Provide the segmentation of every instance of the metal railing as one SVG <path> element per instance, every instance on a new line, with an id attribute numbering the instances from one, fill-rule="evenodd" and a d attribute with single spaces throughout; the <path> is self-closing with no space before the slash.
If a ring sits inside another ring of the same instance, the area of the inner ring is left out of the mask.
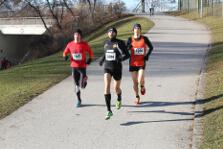
<path id="1" fill-rule="evenodd" d="M 179 9 L 180 11 L 184 11 L 191 12 L 197 10 L 200 15 L 200 17 L 207 16 L 223 16 L 223 0 L 179 0 Z"/>

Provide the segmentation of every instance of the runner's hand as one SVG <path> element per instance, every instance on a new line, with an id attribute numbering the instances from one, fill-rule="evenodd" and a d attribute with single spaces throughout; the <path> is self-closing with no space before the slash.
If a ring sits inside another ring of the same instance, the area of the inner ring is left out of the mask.
<path id="1" fill-rule="evenodd" d="M 144 60 L 147 61 L 149 60 L 149 56 L 148 55 L 144 57 Z"/>
<path id="2" fill-rule="evenodd" d="M 70 57 L 66 55 L 64 58 L 64 59 L 66 62 L 69 58 Z"/>
<path id="3" fill-rule="evenodd" d="M 89 64 L 91 63 L 92 59 L 90 58 L 88 58 L 86 62 L 86 64 L 90 65 Z"/>
<path id="4" fill-rule="evenodd" d="M 102 66 L 103 65 L 103 61 L 99 61 L 99 65 Z"/>

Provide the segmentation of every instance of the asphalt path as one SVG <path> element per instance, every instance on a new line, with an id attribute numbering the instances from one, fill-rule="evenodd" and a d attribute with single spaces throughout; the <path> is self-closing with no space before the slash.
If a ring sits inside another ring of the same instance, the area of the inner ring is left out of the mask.
<path id="1" fill-rule="evenodd" d="M 88 69 L 89 82 L 87 87 L 82 93 L 83 105 L 80 109 L 75 107 L 76 102 L 73 81 L 71 76 L 54 86 L 25 105 L 10 115 L 0 121 L 0 148 L 3 149 L 190 149 L 192 142 L 194 115 L 194 103 L 196 96 L 198 86 L 198 82 L 204 57 L 210 41 L 209 30 L 200 24 L 180 18 L 161 15 L 150 18 L 156 25 L 146 34 L 154 45 L 154 51 L 151 56 L 146 68 L 146 87 L 147 91 L 146 95 L 142 96 L 142 104 L 139 106 L 134 105 L 134 98 L 133 85 L 130 74 L 128 71 L 128 61 L 124 62 L 123 69 L 122 89 L 123 95 L 123 105 L 120 110 L 116 110 L 114 106 L 117 96 L 112 88 L 113 117 L 109 120 L 105 120 L 106 110 L 103 92 L 103 68 L 99 66 L 95 61 Z"/>

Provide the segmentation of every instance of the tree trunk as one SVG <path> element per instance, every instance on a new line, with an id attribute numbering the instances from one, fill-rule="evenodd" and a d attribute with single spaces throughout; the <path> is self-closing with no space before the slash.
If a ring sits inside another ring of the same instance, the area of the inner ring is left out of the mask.
<path id="1" fill-rule="evenodd" d="M 68 5 L 66 1 L 67 0 L 63 0 L 65 6 L 71 14 L 74 18 L 75 16 L 73 12 L 69 6 Z"/>
<path id="2" fill-rule="evenodd" d="M 1 0 L 0 2 L 0 6 L 4 4 L 6 0 Z"/>
<path id="3" fill-rule="evenodd" d="M 63 30 L 63 29 L 58 18 L 53 11 L 53 10 L 49 1 L 50 0 L 46 0 L 47 2 L 47 4 L 51 13 L 52 17 L 55 19 L 57 27 L 61 30 Z"/>
<path id="4" fill-rule="evenodd" d="M 40 10 L 29 2 L 27 1 L 26 1 L 30 7 L 32 7 L 36 12 L 39 16 L 42 21 L 45 28 L 52 36 L 52 33 L 47 26 L 45 20 L 44 20 Z"/>

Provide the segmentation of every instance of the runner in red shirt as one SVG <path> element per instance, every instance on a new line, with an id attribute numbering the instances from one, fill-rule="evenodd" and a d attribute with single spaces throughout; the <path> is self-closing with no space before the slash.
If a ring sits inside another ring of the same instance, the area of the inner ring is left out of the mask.
<path id="1" fill-rule="evenodd" d="M 144 95 L 146 91 L 145 87 L 144 72 L 146 65 L 146 61 L 148 61 L 149 57 L 152 52 L 153 48 L 153 46 L 149 39 L 141 34 L 141 25 L 139 24 L 135 24 L 133 28 L 134 35 L 128 39 L 127 43 L 128 51 L 129 49 L 131 54 L 130 57 L 129 71 L 130 71 L 132 75 L 132 79 L 134 84 L 134 89 L 136 97 L 136 101 L 135 102 L 136 104 L 140 104 L 139 87 L 140 85 L 140 90 L 142 95 Z M 148 49 L 149 47 L 149 51 Z"/>
<path id="2" fill-rule="evenodd" d="M 72 75 L 74 79 L 75 87 L 75 89 L 78 101 L 76 106 L 79 107 L 81 106 L 81 101 L 82 103 L 81 97 L 81 93 L 80 88 L 85 88 L 87 84 L 87 79 L 86 70 L 87 64 L 90 64 L 93 58 L 93 53 L 88 43 L 82 40 L 82 31 L 79 29 L 77 29 L 74 33 L 74 40 L 68 43 L 63 53 L 63 57 L 64 57 L 66 61 L 68 59 L 68 55 L 70 55 L 70 60 L 71 64 L 70 65 L 72 69 Z M 86 57 L 86 55 L 88 52 L 89 58 Z"/>

